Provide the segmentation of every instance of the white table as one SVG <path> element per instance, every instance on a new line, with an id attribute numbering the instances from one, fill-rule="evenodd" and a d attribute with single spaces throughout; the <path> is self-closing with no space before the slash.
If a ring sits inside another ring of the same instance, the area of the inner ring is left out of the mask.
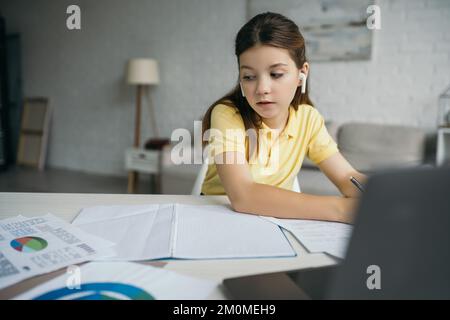
<path id="1" fill-rule="evenodd" d="M 0 193 L 0 219 L 15 216 L 21 214 L 25 216 L 36 216 L 51 213 L 67 221 L 71 222 L 82 208 L 97 205 L 127 205 L 165 203 L 175 203 L 203 205 L 218 204 L 229 204 L 228 198 L 224 196 L 199 196 L 177 195 L 149 195 L 109 194 L 73 194 L 51 193 Z M 310 254 L 304 248 L 290 233 L 285 231 L 287 237 L 297 253 L 297 257 L 277 258 L 236 259 L 198 260 L 166 260 L 165 269 L 172 270 L 183 274 L 205 279 L 210 279 L 221 283 L 223 279 L 227 278 L 253 274 L 322 266 L 334 264 L 338 261 L 325 254 Z M 225 299 L 225 293 L 221 285 L 210 295 L 210 299 Z"/>

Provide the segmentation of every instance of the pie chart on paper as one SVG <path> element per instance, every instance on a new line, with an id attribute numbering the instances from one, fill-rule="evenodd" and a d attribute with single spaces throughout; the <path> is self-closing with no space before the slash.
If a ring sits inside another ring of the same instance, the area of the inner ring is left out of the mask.
<path id="1" fill-rule="evenodd" d="M 11 241 L 10 243 L 11 247 L 17 251 L 22 252 L 26 252 L 30 253 L 40 251 L 46 248 L 48 244 L 46 240 L 42 238 L 38 237 L 23 237 L 21 238 L 17 238 Z"/>

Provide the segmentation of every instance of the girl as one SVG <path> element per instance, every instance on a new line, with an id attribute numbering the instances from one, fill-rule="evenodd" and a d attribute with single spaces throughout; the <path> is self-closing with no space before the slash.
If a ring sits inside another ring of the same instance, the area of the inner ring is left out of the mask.
<path id="1" fill-rule="evenodd" d="M 211 105 L 203 118 L 203 132 L 208 138 L 211 158 L 215 163 L 210 163 L 202 188 L 202 194 L 209 195 L 227 194 L 234 210 L 245 213 L 274 216 L 281 218 L 295 218 L 337 221 L 348 223 L 353 221 L 359 191 L 349 180 L 351 175 L 361 181 L 365 181 L 366 177 L 354 169 L 339 152 L 336 144 L 326 130 L 323 119 L 309 98 L 306 82 L 309 71 L 309 65 L 306 60 L 304 40 L 296 24 L 282 15 L 268 12 L 254 17 L 240 29 L 236 38 L 235 49 L 239 70 L 239 82 L 232 91 Z M 312 195 L 291 191 L 305 156 L 308 156 L 337 187 L 345 197 Z"/>

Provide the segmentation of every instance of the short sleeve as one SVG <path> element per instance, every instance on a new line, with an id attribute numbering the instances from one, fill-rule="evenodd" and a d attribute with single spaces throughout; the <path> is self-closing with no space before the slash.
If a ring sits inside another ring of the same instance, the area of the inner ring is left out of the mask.
<path id="1" fill-rule="evenodd" d="M 234 108 L 220 103 L 219 105 L 215 106 L 211 114 L 211 126 L 208 139 L 213 157 L 225 152 L 240 152 L 245 154 L 245 127 L 240 113 Z"/>
<path id="2" fill-rule="evenodd" d="M 316 109 L 312 109 L 310 121 L 311 129 L 311 137 L 309 141 L 307 155 L 310 160 L 317 164 L 325 160 L 339 151 L 336 143 L 333 139 L 328 132 L 326 128 L 324 119 Z"/>

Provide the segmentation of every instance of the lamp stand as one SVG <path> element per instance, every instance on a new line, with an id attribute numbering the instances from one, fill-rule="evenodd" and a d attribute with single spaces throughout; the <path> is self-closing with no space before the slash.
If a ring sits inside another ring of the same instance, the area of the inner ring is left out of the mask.
<path id="1" fill-rule="evenodd" d="M 140 134 L 141 112 L 141 101 L 143 85 L 137 85 L 136 109 L 135 116 L 135 125 L 134 142 L 134 146 L 135 148 L 139 148 L 140 144 Z M 134 193 L 137 191 L 138 173 L 137 171 L 130 171 L 128 174 L 128 193 Z"/>
<path id="2" fill-rule="evenodd" d="M 135 128 L 134 143 L 134 147 L 139 148 L 140 144 L 140 134 L 141 114 L 141 101 L 143 85 L 137 85 L 137 97 L 136 102 L 135 123 Z"/>
<path id="3" fill-rule="evenodd" d="M 158 139 L 159 136 L 157 128 L 155 114 L 151 97 L 150 87 L 146 95 L 149 108 L 149 113 L 151 122 L 151 126 L 153 133 L 153 137 L 154 135 L 155 139 Z"/>

